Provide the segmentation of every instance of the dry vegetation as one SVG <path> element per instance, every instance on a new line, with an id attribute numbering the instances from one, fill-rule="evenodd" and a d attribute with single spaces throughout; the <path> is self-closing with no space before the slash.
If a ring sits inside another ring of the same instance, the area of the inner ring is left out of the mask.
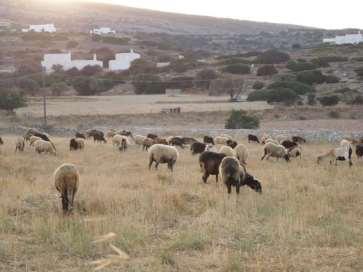
<path id="1" fill-rule="evenodd" d="M 57 156 L 37 155 L 28 147 L 24 154 L 14 154 L 15 137 L 4 137 L 5 145 L 1 147 L 0 166 L 0 271 L 90 271 L 95 267 L 89 264 L 112 253 L 108 243 L 91 243 L 97 237 L 111 232 L 116 233 L 111 243 L 129 254 L 130 259 L 108 267 L 103 271 L 363 271 L 363 202 L 362 162 L 356 162 L 351 169 L 344 163 L 340 166 L 316 165 L 314 156 L 330 147 L 325 144 L 303 146 L 304 155 L 302 160 L 295 160 L 288 164 L 283 161 L 259 161 L 263 148 L 259 145 L 247 145 L 250 149 L 249 170 L 262 181 L 263 194 L 259 195 L 248 188 L 244 188 L 238 198 L 234 193 L 229 197 L 224 186 L 217 184 L 211 177 L 208 184 L 202 184 L 197 158 L 191 156 L 188 150 L 182 151 L 173 175 L 163 167 L 158 171 L 147 171 L 147 154 L 133 146 L 125 153 L 114 151 L 111 144 L 98 145 L 88 142 L 84 152 L 69 152 L 67 139 L 54 139 L 59 151 Z M 75 163 L 79 168 L 81 176 L 80 190 L 76 198 L 76 210 L 72 217 L 63 217 L 60 207 L 60 200 L 54 187 L 52 172 L 63 162 Z"/>

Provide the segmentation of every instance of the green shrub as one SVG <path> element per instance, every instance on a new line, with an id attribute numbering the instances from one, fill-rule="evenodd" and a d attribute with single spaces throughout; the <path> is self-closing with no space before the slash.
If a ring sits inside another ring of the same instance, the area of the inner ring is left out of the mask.
<path id="1" fill-rule="evenodd" d="M 272 65 L 266 65 L 259 67 L 257 71 L 257 76 L 270 76 L 278 73 L 277 69 Z"/>
<path id="2" fill-rule="evenodd" d="M 279 88 L 275 89 L 259 90 L 253 92 L 249 94 L 247 100 L 250 101 L 267 101 L 268 103 L 277 102 L 282 102 L 288 105 L 294 104 L 299 98 L 299 97 L 293 90 L 285 88 Z"/>
<path id="3" fill-rule="evenodd" d="M 242 58 L 234 57 L 230 57 L 232 58 L 228 58 L 219 62 L 218 64 L 221 65 L 226 66 L 236 64 L 250 64 L 252 63 L 248 60 Z"/>
<path id="4" fill-rule="evenodd" d="M 34 95 L 39 91 L 40 87 L 37 81 L 34 80 L 29 78 L 24 78 L 18 81 L 18 87 L 25 91 L 27 94 Z"/>
<path id="5" fill-rule="evenodd" d="M 94 41 L 111 44 L 118 45 L 126 45 L 129 43 L 130 39 L 125 37 L 120 38 L 120 37 L 109 36 L 93 35 L 92 38 L 93 42 Z"/>
<path id="6" fill-rule="evenodd" d="M 325 82 L 329 84 L 334 84 L 340 82 L 340 80 L 337 76 L 331 75 L 327 75 L 329 76 L 325 76 Z"/>
<path id="7" fill-rule="evenodd" d="M 229 65 L 224 68 L 223 71 L 229 73 L 234 74 L 238 74 L 242 75 L 244 74 L 248 74 L 252 71 L 250 71 L 250 67 L 249 65 L 241 64 L 232 64 L 234 65 Z"/>
<path id="8" fill-rule="evenodd" d="M 110 80 L 104 79 L 95 79 L 91 77 L 87 77 L 81 76 L 75 78 L 70 82 L 79 95 L 83 96 L 87 96 L 96 95 L 102 92 L 103 92 L 107 91 L 113 87 L 115 83 Z"/>
<path id="9" fill-rule="evenodd" d="M 26 100 L 24 96 L 20 93 L 14 90 L 8 91 L 4 90 L 0 91 L 0 110 L 4 110 L 10 112 L 8 113 L 13 113 L 15 109 L 23 107 L 27 106 L 26 105 Z"/>
<path id="10" fill-rule="evenodd" d="M 297 72 L 309 70 L 313 70 L 317 68 L 318 67 L 314 64 L 306 61 L 298 61 L 290 60 L 287 65 L 287 68 L 292 71 Z"/>
<path id="11" fill-rule="evenodd" d="M 252 88 L 256 90 L 258 90 L 262 89 L 265 85 L 264 83 L 260 81 L 256 81 L 253 85 Z"/>
<path id="12" fill-rule="evenodd" d="M 289 54 L 275 50 L 268 50 L 259 55 L 256 59 L 256 63 L 263 64 L 276 64 L 283 63 L 289 61 L 290 57 Z"/>
<path id="13" fill-rule="evenodd" d="M 326 96 L 318 98 L 319 102 L 324 106 L 333 106 L 338 104 L 339 102 L 339 97 L 335 95 L 331 95 L 333 96 Z"/>
<path id="14" fill-rule="evenodd" d="M 133 82 L 132 82 L 135 88 L 135 93 L 138 94 L 165 94 L 165 90 L 166 86 L 162 81 L 160 77 L 155 75 L 150 75 L 144 74 L 146 75 L 140 75 L 134 78 Z"/>
<path id="15" fill-rule="evenodd" d="M 287 80 L 285 81 L 281 80 L 273 83 L 268 86 L 268 89 L 285 88 L 293 90 L 296 94 L 301 95 L 306 95 L 304 94 L 315 92 L 315 89 L 310 85 L 297 81 L 291 80 Z"/>
<path id="16" fill-rule="evenodd" d="M 330 66 L 329 62 L 324 59 L 320 58 L 315 58 L 310 61 L 318 67 L 325 68 Z"/>
<path id="17" fill-rule="evenodd" d="M 315 98 L 316 98 L 315 94 L 308 94 L 307 99 L 308 99 L 307 103 L 312 106 L 315 105 L 316 105 L 316 101 Z"/>
<path id="18" fill-rule="evenodd" d="M 228 129 L 255 129 L 259 127 L 259 123 L 260 123 L 259 119 L 255 116 L 249 115 L 246 112 L 242 111 L 233 110 L 230 115 L 228 119 L 226 121 L 225 128 Z"/>
<path id="19" fill-rule="evenodd" d="M 321 72 L 320 70 L 311 70 L 307 71 L 304 71 L 297 73 L 297 80 L 304 83 L 312 85 L 313 84 L 320 84 L 325 82 L 326 78 Z"/>

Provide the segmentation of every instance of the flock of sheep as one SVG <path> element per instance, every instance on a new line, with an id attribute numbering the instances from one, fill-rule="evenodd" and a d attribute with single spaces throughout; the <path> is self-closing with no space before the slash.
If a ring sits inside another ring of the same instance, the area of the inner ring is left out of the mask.
<path id="1" fill-rule="evenodd" d="M 141 135 L 134 135 L 129 131 L 122 131 L 110 130 L 105 134 L 99 130 L 94 129 L 81 133 L 77 132 L 74 138 L 69 140 L 69 151 L 84 150 L 86 140 L 91 138 L 97 143 L 107 143 L 107 139 L 111 140 L 113 146 L 124 153 L 132 142 L 148 152 L 149 170 L 154 163 L 156 170 L 160 164 L 166 164 L 172 172 L 179 156 L 178 147 L 183 149 L 188 145 L 193 155 L 199 154 L 199 164 L 203 174 L 202 179 L 205 184 L 209 176 L 214 175 L 218 183 L 219 174 L 230 195 L 233 186 L 239 194 L 240 187 L 245 185 L 257 192 L 262 193 L 261 183 L 247 171 L 248 149 L 245 145 L 238 143 L 228 135 L 221 135 L 216 137 L 204 136 L 202 141 L 189 137 L 172 137 L 162 138 L 155 134 Z M 283 136 L 274 138 L 264 134 L 260 139 L 255 135 L 248 135 L 248 143 L 255 142 L 263 145 L 263 155 L 261 160 L 267 160 L 271 157 L 288 161 L 292 158 L 302 157 L 302 145 L 307 142 L 304 138 L 297 136 L 289 138 Z M 75 195 L 78 189 L 79 173 L 75 165 L 66 163 L 58 167 L 54 173 L 55 186 L 61 195 L 63 212 L 67 214 L 72 211 Z M 57 155 L 56 147 L 47 134 L 34 129 L 29 129 L 24 136 L 16 139 L 15 152 L 24 151 L 26 141 L 38 154 L 47 153 Z M 330 162 L 347 161 L 352 166 L 353 147 L 355 144 L 357 159 L 363 158 L 363 138 L 358 141 L 350 139 L 343 139 L 339 146 L 317 157 L 317 163 L 329 158 Z M 0 145 L 5 144 L 0 136 Z"/>

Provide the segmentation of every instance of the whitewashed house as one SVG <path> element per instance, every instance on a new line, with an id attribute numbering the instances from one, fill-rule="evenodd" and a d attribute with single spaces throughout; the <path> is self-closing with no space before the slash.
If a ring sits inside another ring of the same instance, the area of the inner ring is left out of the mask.
<path id="1" fill-rule="evenodd" d="M 30 25 L 29 28 L 25 29 L 22 29 L 22 32 L 42 32 L 53 33 L 57 31 L 57 30 L 54 24 L 45 24 L 43 25 Z"/>
<path id="2" fill-rule="evenodd" d="M 72 68 L 76 68 L 80 70 L 87 66 L 99 66 L 103 69 L 103 62 L 97 60 L 97 55 L 96 57 L 95 53 L 92 60 L 72 60 L 71 55 L 71 53 L 62 53 L 58 54 L 45 54 L 41 63 L 41 66 L 45 69 L 46 73 L 51 73 L 55 70 L 53 70 L 54 66 L 61 66 L 64 70 L 68 70 Z"/>
<path id="3" fill-rule="evenodd" d="M 99 27 L 101 28 L 96 28 L 91 30 L 90 33 L 90 34 L 103 35 L 112 34 L 116 34 L 116 31 L 111 29 L 112 28 L 106 27 Z"/>
<path id="4" fill-rule="evenodd" d="M 137 53 L 136 53 L 132 50 L 131 49 L 129 53 L 119 53 L 115 55 L 115 59 L 109 61 L 109 70 L 112 71 L 119 71 L 128 70 L 130 67 L 132 62 L 136 60 L 141 58 L 141 55 Z"/>
<path id="5" fill-rule="evenodd" d="M 172 64 L 169 62 L 160 62 L 156 63 L 156 65 L 157 68 L 162 68 L 170 66 Z"/>
<path id="6" fill-rule="evenodd" d="M 360 33 L 360 32 L 357 34 L 349 34 L 338 36 L 337 36 L 334 38 L 327 38 L 323 39 L 323 42 L 326 43 L 341 45 L 346 44 L 358 44 L 363 42 L 363 34 Z"/>

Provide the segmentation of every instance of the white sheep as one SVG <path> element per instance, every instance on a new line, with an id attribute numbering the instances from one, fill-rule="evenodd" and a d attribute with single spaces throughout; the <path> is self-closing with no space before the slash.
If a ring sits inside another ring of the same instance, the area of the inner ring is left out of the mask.
<path id="1" fill-rule="evenodd" d="M 235 150 L 236 156 L 239 161 L 241 164 L 242 165 L 247 165 L 248 151 L 247 147 L 245 145 L 241 144 L 240 144 L 236 146 L 234 150 Z"/>
<path id="2" fill-rule="evenodd" d="M 123 141 L 126 141 L 127 145 L 129 145 L 129 141 L 127 136 L 125 136 L 117 134 L 118 135 L 113 136 L 112 138 L 112 142 L 113 146 L 119 147 L 121 146 Z"/>
<path id="3" fill-rule="evenodd" d="M 36 141 L 41 140 L 43 140 L 39 137 L 35 136 L 30 136 L 29 141 L 29 145 L 32 146 L 33 146 Z"/>
<path id="4" fill-rule="evenodd" d="M 214 140 L 215 144 L 220 145 L 226 145 L 228 140 L 231 140 L 230 137 L 218 136 L 214 138 Z"/>
<path id="5" fill-rule="evenodd" d="M 66 163 L 60 166 L 55 170 L 54 175 L 55 186 L 58 191 L 61 195 L 62 203 L 62 208 L 64 213 L 68 213 L 72 211 L 73 207 L 75 194 L 78 190 L 79 182 L 79 173 L 75 165 Z"/>
<path id="6" fill-rule="evenodd" d="M 140 135 L 135 135 L 133 138 L 136 145 L 138 145 L 142 146 L 144 141 L 146 138 L 146 136 Z"/>
<path id="7" fill-rule="evenodd" d="M 20 151 L 18 152 L 23 152 L 25 147 L 25 138 L 23 137 L 18 137 L 16 141 L 15 148 L 15 152 Z"/>
<path id="8" fill-rule="evenodd" d="M 340 146 L 344 147 L 342 146 L 348 146 L 352 144 L 352 141 L 348 140 L 349 139 L 344 139 L 340 142 Z"/>
<path id="9" fill-rule="evenodd" d="M 262 160 L 266 157 L 267 161 L 269 157 L 274 157 L 278 159 L 281 158 L 283 158 L 287 161 L 291 160 L 290 159 L 290 155 L 289 155 L 287 150 L 284 146 L 275 144 L 275 143 L 270 142 L 264 145 L 264 154 L 262 158 L 260 159 Z"/>
<path id="10" fill-rule="evenodd" d="M 56 149 L 55 151 L 54 147 L 51 142 L 46 141 L 42 140 L 38 140 L 32 145 L 35 147 L 35 151 L 40 154 L 43 153 L 47 153 L 51 154 L 56 155 Z"/>
<path id="11" fill-rule="evenodd" d="M 108 138 L 111 138 L 115 136 L 117 133 L 118 132 L 114 129 L 110 129 L 106 134 L 107 139 Z"/>
<path id="12" fill-rule="evenodd" d="M 227 146 L 222 146 L 219 151 L 219 153 L 223 154 L 227 156 L 234 157 L 236 157 L 236 153 L 231 147 Z"/>
<path id="13" fill-rule="evenodd" d="M 175 164 L 179 156 L 179 154 L 176 148 L 175 147 L 161 144 L 156 144 L 152 146 L 151 146 L 148 151 L 149 155 L 149 168 L 150 170 L 153 163 L 154 161 L 155 163 L 155 168 L 157 169 L 159 164 L 168 164 L 168 168 L 172 171 L 173 171 L 174 164 Z"/>
<path id="14" fill-rule="evenodd" d="M 318 156 L 317 161 L 318 165 L 323 159 L 328 158 L 330 158 L 330 165 L 334 159 L 335 161 L 335 165 L 337 165 L 337 162 L 338 160 L 343 161 L 347 161 L 349 162 L 349 166 L 352 166 L 352 159 L 351 161 L 353 150 L 351 145 L 350 143 L 339 147 L 329 150 L 330 151 L 322 155 Z"/>
<path id="15" fill-rule="evenodd" d="M 273 144 L 279 145 L 280 143 L 280 142 L 272 138 L 268 138 L 264 140 L 264 144 L 271 143 L 275 143 Z"/>
<path id="16" fill-rule="evenodd" d="M 236 158 L 227 156 L 228 157 L 224 157 L 220 164 L 219 169 L 219 173 L 223 182 L 226 186 L 229 194 L 231 193 L 232 186 L 236 187 L 236 191 L 238 195 L 240 193 L 241 179 L 241 170 L 243 169 L 240 165 L 239 161 Z M 242 179 L 244 179 L 245 174 L 243 171 Z"/>

